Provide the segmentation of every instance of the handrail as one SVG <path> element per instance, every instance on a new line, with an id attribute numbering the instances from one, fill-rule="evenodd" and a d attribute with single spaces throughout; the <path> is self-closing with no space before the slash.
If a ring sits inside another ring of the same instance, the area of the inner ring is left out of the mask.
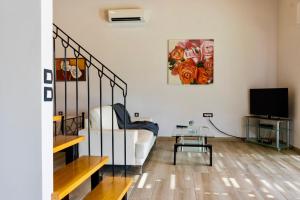
<path id="1" fill-rule="evenodd" d="M 99 71 L 111 81 L 112 81 L 122 90 L 127 94 L 127 83 L 117 75 L 111 70 L 107 67 L 100 61 L 96 58 L 83 47 L 79 44 L 71 37 L 62 30 L 57 25 L 53 24 L 54 28 L 53 33 L 54 34 L 53 38 L 55 39 L 58 37 L 69 45 L 76 53 L 81 55 L 84 58 L 90 62 L 91 66 L 95 67 L 98 71 Z M 96 61 L 99 65 L 101 65 L 102 70 L 92 62 L 92 60 Z M 123 83 L 123 87 L 115 81 L 117 77 L 117 80 Z M 111 77 L 103 70 L 107 70 L 113 77 Z M 78 49 L 71 44 L 70 42 L 72 42 L 77 45 Z M 59 35 L 59 31 L 60 32 L 68 39 L 63 38 L 63 36 Z M 83 50 L 88 56 L 86 56 L 82 53 L 79 51 Z"/>

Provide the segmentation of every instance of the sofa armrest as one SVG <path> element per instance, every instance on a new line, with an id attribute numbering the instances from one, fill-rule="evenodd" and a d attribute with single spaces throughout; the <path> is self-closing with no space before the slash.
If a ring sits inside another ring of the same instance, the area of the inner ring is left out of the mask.
<path id="1" fill-rule="evenodd" d="M 131 117 L 131 121 L 133 122 L 140 121 L 146 121 L 153 122 L 153 119 L 149 117 Z"/>
<path id="2" fill-rule="evenodd" d="M 116 165 L 124 165 L 124 129 L 114 129 L 114 160 Z M 135 150 L 136 146 L 135 145 L 138 139 L 138 130 L 130 130 L 126 129 L 126 145 L 127 165 L 135 165 Z M 102 146 L 103 151 L 103 155 L 109 157 L 109 163 L 107 164 L 112 164 L 112 129 L 103 129 L 102 136 L 103 142 L 102 140 L 103 148 Z M 90 128 L 90 139 L 91 155 L 97 156 L 101 155 L 100 133 L 100 129 L 94 129 Z M 88 132 L 87 128 L 79 131 L 79 135 L 85 136 L 85 140 L 79 144 L 79 152 L 80 156 L 84 155 L 88 155 Z"/>

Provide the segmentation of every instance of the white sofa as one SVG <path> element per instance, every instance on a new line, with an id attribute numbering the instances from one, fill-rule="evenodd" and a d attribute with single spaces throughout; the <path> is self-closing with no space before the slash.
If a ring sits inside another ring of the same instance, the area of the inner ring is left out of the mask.
<path id="1" fill-rule="evenodd" d="M 146 159 L 150 151 L 156 140 L 156 136 L 150 131 L 141 129 L 139 130 L 126 129 L 126 147 L 127 165 L 138 166 L 142 166 Z M 102 109 L 103 145 L 103 155 L 109 157 L 109 163 L 107 164 L 112 164 L 112 106 L 103 106 Z M 100 107 L 96 107 L 90 111 L 90 141 L 91 155 L 99 156 L 100 154 L 101 143 L 100 142 Z M 114 124 L 114 161 L 115 165 L 124 165 L 124 130 L 118 128 L 117 118 L 115 112 L 113 112 Z M 88 128 L 86 123 L 85 128 L 79 131 L 79 135 L 83 135 L 86 139 L 79 144 L 79 156 L 88 155 Z M 141 120 L 151 121 L 153 120 L 144 118 L 142 119 L 132 118 L 131 121 L 141 121 Z"/>

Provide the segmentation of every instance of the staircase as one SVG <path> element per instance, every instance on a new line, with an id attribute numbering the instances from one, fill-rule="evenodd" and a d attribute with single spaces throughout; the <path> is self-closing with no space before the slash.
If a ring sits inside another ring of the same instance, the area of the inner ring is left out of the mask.
<path id="1" fill-rule="evenodd" d="M 108 157 L 104 156 L 103 157 L 97 156 L 83 156 L 77 159 L 76 159 L 55 172 L 54 175 L 54 191 L 52 196 L 52 200 L 66 199 L 67 195 L 69 194 L 89 178 L 91 177 L 92 188 L 93 190 L 83 199 L 90 200 L 120 200 L 127 196 L 126 194 L 130 187 L 132 183 L 132 179 L 123 177 L 105 177 L 99 184 L 99 171 L 108 161 Z M 73 146 L 79 143 L 85 139 L 81 136 L 55 136 L 55 142 L 53 148 L 53 153 L 65 150 L 68 148 L 73 148 Z"/>
<path id="2" fill-rule="evenodd" d="M 112 176 L 107 177 L 100 175 L 101 169 L 108 162 L 109 158 L 102 154 L 102 149 L 100 149 L 100 156 L 92 156 L 90 153 L 90 124 L 87 123 L 88 134 L 86 138 L 78 135 L 79 130 L 84 127 L 80 126 L 84 122 L 84 115 L 79 116 L 79 97 L 80 93 L 78 83 L 80 78 L 79 67 L 80 61 L 84 60 L 86 66 L 87 96 L 87 108 L 83 111 L 87 112 L 87 121 L 90 122 L 90 101 L 91 95 L 90 84 L 90 73 L 96 70 L 99 80 L 99 106 L 102 107 L 102 89 L 103 85 L 102 80 L 107 79 L 111 88 L 111 104 L 114 104 L 115 94 L 115 89 L 120 89 L 126 108 L 127 84 L 123 80 L 87 51 L 61 29 L 53 24 L 53 56 L 54 64 L 53 68 L 54 86 L 54 112 L 55 116 L 53 118 L 55 133 L 53 136 L 53 153 L 65 152 L 65 161 L 66 165 L 55 171 L 53 176 L 54 180 L 54 190 L 52 194 L 52 200 L 65 200 L 69 199 L 69 194 L 89 178 L 91 182 L 91 191 L 86 195 L 85 200 L 116 200 L 127 199 L 127 193 L 132 183 L 132 179 L 127 177 L 126 150 L 126 126 L 124 130 L 124 152 L 115 152 L 114 147 L 114 126 L 112 122 Z M 57 116 L 57 94 L 56 69 L 61 68 L 63 72 L 59 75 L 64 77 L 62 83 L 64 89 L 64 113 Z M 68 91 L 71 78 L 75 84 L 75 90 L 76 98 L 74 99 L 76 107 L 75 115 L 70 117 L 68 114 Z M 124 153 L 124 176 L 115 176 L 114 153 Z M 78 146 L 83 140 L 88 140 L 89 148 L 88 155 L 78 157 Z M 75 131 L 69 131 L 66 124 L 71 117 L 75 121 Z M 101 140 L 100 143 L 102 148 L 102 116 L 100 111 L 100 136 Z M 74 56 L 75 65 L 71 66 L 69 52 L 73 52 Z M 56 132 L 59 122 L 61 133 L 57 134 Z M 61 65 L 58 64 L 57 54 L 60 59 Z M 62 51 L 57 50 L 59 44 Z M 81 116 L 81 122 L 78 121 Z"/>

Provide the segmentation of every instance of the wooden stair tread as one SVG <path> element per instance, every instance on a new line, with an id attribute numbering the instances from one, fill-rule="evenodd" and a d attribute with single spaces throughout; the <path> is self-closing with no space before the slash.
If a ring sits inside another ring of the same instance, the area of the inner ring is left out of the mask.
<path id="1" fill-rule="evenodd" d="M 108 157 L 90 156 L 83 156 L 68 164 L 54 173 L 54 194 L 58 199 L 62 199 L 63 198 L 71 192 L 81 184 L 104 165 L 108 162 Z"/>
<path id="2" fill-rule="evenodd" d="M 56 122 L 61 121 L 62 120 L 62 116 L 60 115 L 55 115 L 57 116 L 53 116 L 53 121 Z"/>
<path id="3" fill-rule="evenodd" d="M 132 184 L 132 178 L 124 177 L 105 177 L 88 195 L 83 199 L 86 200 L 120 200 L 125 196 L 129 189 Z"/>
<path id="4" fill-rule="evenodd" d="M 59 136 L 54 136 L 53 141 L 53 153 L 55 153 L 67 148 L 74 145 L 79 143 L 84 140 L 84 136 L 74 136 L 58 135 Z"/>

